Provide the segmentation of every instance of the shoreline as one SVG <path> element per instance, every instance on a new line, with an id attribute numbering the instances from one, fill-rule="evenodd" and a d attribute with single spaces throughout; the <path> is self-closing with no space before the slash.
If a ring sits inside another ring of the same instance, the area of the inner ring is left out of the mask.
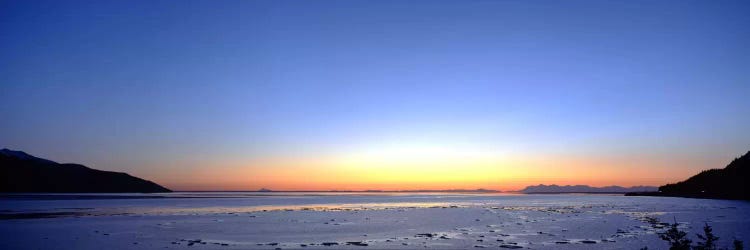
<path id="1" fill-rule="evenodd" d="M 659 192 L 631 192 L 629 193 L 625 193 L 624 196 L 637 197 L 639 196 L 644 197 L 666 197 L 689 198 L 702 199 L 723 200 L 748 201 L 750 200 L 741 198 L 733 197 L 725 195 L 705 194 L 706 193 L 679 194 Z"/>

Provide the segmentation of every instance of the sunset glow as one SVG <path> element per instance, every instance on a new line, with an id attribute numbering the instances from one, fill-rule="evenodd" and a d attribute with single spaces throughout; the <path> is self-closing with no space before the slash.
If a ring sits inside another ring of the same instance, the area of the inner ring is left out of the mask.
<path id="1" fill-rule="evenodd" d="M 158 178 L 167 185 L 184 190 L 256 190 L 262 188 L 278 190 L 399 190 L 492 189 L 509 191 L 519 190 L 528 185 L 545 184 L 574 185 L 582 183 L 595 186 L 619 185 L 624 186 L 649 185 L 676 181 L 699 172 L 703 166 L 712 164 L 711 160 L 695 162 L 677 162 L 660 159 L 640 159 L 623 163 L 621 159 L 591 159 L 595 157 L 534 156 L 521 156 L 484 153 L 469 153 L 457 154 L 455 150 L 430 147 L 401 147 L 378 151 L 369 151 L 338 156 L 291 159 L 259 159 L 246 163 L 228 164 L 224 166 L 215 166 L 209 171 L 190 172 L 190 180 L 187 184 L 181 183 L 188 176 L 172 175 Z"/>
<path id="2" fill-rule="evenodd" d="M 750 0 L 569 1 L 481 0 L 0 0 L 0 250 L 69 250 L 132 249 L 144 250 L 419 249 L 741 249 L 750 242 L 750 13 Z"/>
<path id="3" fill-rule="evenodd" d="M 555 1 L 532 3 L 520 1 L 199 1 L 181 4 L 157 1 L 73 3 L 12 1 L 2 5 L 0 19 L 0 85 L 0 146 L 63 162 L 79 163 L 96 169 L 124 172 L 159 183 L 174 190 L 329 190 L 484 189 L 516 190 L 535 184 L 577 184 L 599 186 L 662 185 L 686 178 L 704 169 L 720 167 L 747 151 L 750 140 L 749 16 L 745 2 L 665 2 Z"/>

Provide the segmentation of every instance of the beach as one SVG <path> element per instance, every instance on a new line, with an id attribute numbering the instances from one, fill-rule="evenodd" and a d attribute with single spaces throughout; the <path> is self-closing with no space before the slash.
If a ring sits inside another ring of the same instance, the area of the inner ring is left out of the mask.
<path id="1" fill-rule="evenodd" d="M 692 238 L 708 222 L 720 238 L 719 246 L 730 246 L 732 239 L 750 241 L 749 219 L 744 215 L 750 212 L 750 202 L 740 201 L 656 197 L 627 197 L 619 195 L 564 194 L 548 195 L 528 195 L 489 193 L 357 193 L 212 192 L 177 193 L 170 194 L 54 195 L 6 195 L 1 199 L 0 248 L 5 249 L 316 249 L 388 249 L 443 248 L 612 249 L 667 248 L 666 243 L 660 240 L 657 234 L 664 231 L 675 219 Z"/>

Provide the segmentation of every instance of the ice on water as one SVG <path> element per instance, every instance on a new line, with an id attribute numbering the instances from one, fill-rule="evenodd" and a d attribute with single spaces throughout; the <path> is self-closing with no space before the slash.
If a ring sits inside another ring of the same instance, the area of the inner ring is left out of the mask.
<path id="1" fill-rule="evenodd" d="M 750 202 L 736 201 L 654 197 L 629 197 L 614 195 L 530 195 L 435 193 L 249 193 L 177 193 L 165 195 L 67 195 L 23 196 L 0 199 L 0 249 L 285 249 L 324 248 L 328 249 L 355 248 L 367 249 L 464 248 L 597 249 L 637 249 L 648 246 L 651 250 L 667 247 L 656 235 L 675 220 L 693 239 L 707 222 L 720 238 L 719 245 L 729 247 L 733 239 L 750 242 Z"/>

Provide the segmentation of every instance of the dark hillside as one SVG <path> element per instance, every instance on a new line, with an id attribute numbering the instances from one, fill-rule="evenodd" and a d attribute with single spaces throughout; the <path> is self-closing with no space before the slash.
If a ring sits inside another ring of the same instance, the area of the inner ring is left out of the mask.
<path id="1" fill-rule="evenodd" d="M 75 193 L 112 193 L 135 192 L 141 193 L 164 192 L 172 191 L 152 182 L 135 177 L 125 173 L 105 171 L 93 169 L 77 164 L 61 164 L 48 160 L 35 157 L 20 151 L 1 149 L 0 154 L 0 192 L 26 192 Z"/>

